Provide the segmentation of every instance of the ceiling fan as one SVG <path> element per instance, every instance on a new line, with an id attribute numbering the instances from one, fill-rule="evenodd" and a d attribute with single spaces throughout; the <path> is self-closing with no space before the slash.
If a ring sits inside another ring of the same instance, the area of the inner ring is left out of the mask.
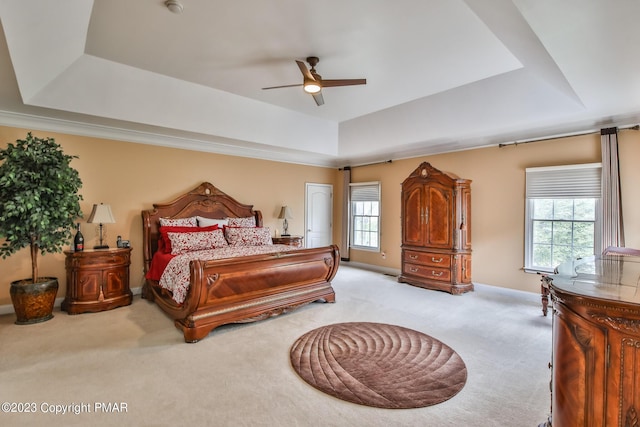
<path id="1" fill-rule="evenodd" d="M 312 95 L 317 105 L 319 106 L 324 104 L 324 100 L 322 94 L 322 88 L 329 87 L 347 86 L 354 85 L 362 85 L 366 84 L 366 79 L 343 79 L 323 80 L 320 75 L 316 72 L 315 67 L 319 61 L 319 57 L 309 57 L 305 59 L 311 67 L 309 70 L 303 61 L 295 60 L 304 78 L 302 84 L 295 84 L 262 88 L 263 90 L 283 88 L 289 87 L 302 86 L 304 91 Z"/>

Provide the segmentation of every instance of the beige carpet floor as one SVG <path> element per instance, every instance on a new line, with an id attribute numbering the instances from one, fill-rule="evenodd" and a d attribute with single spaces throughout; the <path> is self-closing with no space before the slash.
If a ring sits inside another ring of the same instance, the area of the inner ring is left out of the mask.
<path id="1" fill-rule="evenodd" d="M 0 412 L 0 426 L 415 426 L 535 426 L 546 419 L 549 411 L 549 363 L 551 350 L 551 319 L 541 316 L 539 295 L 477 284 L 475 292 L 456 296 L 397 283 L 395 277 L 342 265 L 333 283 L 338 301 L 334 304 L 311 304 L 293 312 L 261 322 L 220 327 L 199 343 L 187 345 L 173 323 L 154 305 L 136 295 L 133 305 L 105 312 L 72 316 L 56 310 L 54 319 L 38 325 L 16 326 L 13 315 L 0 315 L 0 402 L 14 403 L 13 410 L 35 409 L 32 413 L 14 413 Z M 298 337 L 317 327 L 339 322 L 373 322 L 393 324 L 420 331 L 444 342 L 462 356 L 468 371 L 467 384 L 455 397 L 438 405 L 415 409 L 384 409 L 368 407 L 336 399 L 308 385 L 291 369 L 289 350 Z M 56 409 L 67 413 L 53 414 Z"/>

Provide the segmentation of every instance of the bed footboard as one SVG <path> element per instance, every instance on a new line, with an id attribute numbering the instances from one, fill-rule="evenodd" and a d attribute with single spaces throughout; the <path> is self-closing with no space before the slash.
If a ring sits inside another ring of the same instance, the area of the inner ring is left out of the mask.
<path id="1" fill-rule="evenodd" d="M 314 301 L 335 302 L 335 294 L 330 282 L 336 274 L 340 259 L 338 246 L 332 245 L 327 247 L 297 250 L 279 253 L 210 261 L 191 261 L 191 280 L 189 290 L 184 302 L 178 306 L 155 282 L 149 281 L 145 284 L 144 297 L 155 301 L 175 322 L 176 327 L 183 331 L 185 341 L 193 343 L 205 337 L 215 328 L 224 324 L 256 321 L 284 313 Z"/>

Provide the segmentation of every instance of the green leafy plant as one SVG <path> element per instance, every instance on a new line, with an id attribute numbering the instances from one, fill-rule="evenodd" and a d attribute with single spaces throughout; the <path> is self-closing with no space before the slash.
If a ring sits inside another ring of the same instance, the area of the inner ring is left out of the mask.
<path id="1" fill-rule="evenodd" d="M 17 140 L 15 144 L 9 143 L 6 149 L 0 149 L 0 229 L 0 237 L 5 239 L 0 248 L 0 254 L 5 258 L 23 248 L 30 246 L 31 254 L 33 284 L 38 282 L 38 254 L 61 252 L 65 244 L 70 240 L 75 220 L 83 215 L 79 203 L 82 197 L 78 192 L 82 185 L 78 172 L 70 166 L 71 159 L 78 157 L 64 154 L 59 144 L 52 138 L 36 138 L 29 132 L 25 140 Z"/>

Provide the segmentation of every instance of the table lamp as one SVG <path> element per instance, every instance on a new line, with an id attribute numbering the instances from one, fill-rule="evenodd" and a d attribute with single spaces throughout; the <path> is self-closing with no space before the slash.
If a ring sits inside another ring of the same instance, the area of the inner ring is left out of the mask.
<path id="1" fill-rule="evenodd" d="M 95 246 L 94 245 L 94 249 L 108 249 L 109 245 L 103 244 L 103 224 L 110 224 L 115 223 L 115 221 L 110 205 L 102 203 L 98 205 L 94 203 L 92 211 L 86 223 L 99 223 L 99 245 Z"/>
<path id="2" fill-rule="evenodd" d="M 288 206 L 282 206 L 281 209 L 280 213 L 278 217 L 279 219 L 283 219 L 283 231 L 282 236 L 289 236 L 288 231 L 288 224 L 287 219 L 291 219 L 293 218 L 292 211 Z"/>

